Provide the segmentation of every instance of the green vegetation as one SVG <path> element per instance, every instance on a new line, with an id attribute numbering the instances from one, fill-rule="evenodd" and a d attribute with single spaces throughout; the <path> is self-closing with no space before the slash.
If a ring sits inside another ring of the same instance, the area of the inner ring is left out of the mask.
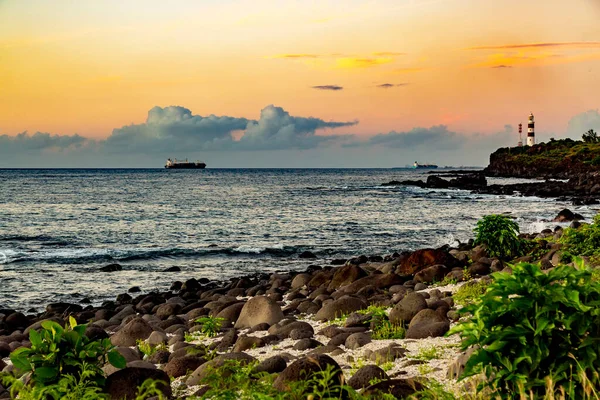
<path id="1" fill-rule="evenodd" d="M 435 359 L 440 359 L 443 354 L 443 353 L 439 348 L 435 346 L 430 346 L 432 347 L 426 347 L 420 348 L 416 356 L 412 358 L 419 360 L 427 361 Z"/>
<path id="2" fill-rule="evenodd" d="M 565 253 L 563 256 L 566 260 L 575 256 L 589 256 L 596 260 L 600 258 L 600 213 L 594 217 L 592 224 L 583 224 L 578 228 L 569 228 L 565 229 L 559 242 L 563 244 Z"/>
<path id="3" fill-rule="evenodd" d="M 453 296 L 454 302 L 458 305 L 465 306 L 477 302 L 486 291 L 489 284 L 482 280 L 478 281 L 470 281 L 461 286 L 457 292 Z"/>
<path id="4" fill-rule="evenodd" d="M 519 232 L 519 228 L 518 224 L 508 217 L 501 215 L 487 215 L 477 222 L 477 225 L 474 231 L 476 236 L 475 243 L 479 245 L 486 245 L 489 256 L 502 258 L 513 257 L 517 257 L 521 255 L 524 247 L 522 240 L 518 236 Z"/>
<path id="5" fill-rule="evenodd" d="M 5 373 L 0 376 L 3 385 L 10 389 L 11 399 L 28 400 L 46 400 L 50 399 L 77 400 L 101 400 L 108 399 L 108 395 L 103 392 L 105 377 L 101 368 L 108 362 L 117 368 L 124 368 L 127 364 L 123 357 L 112 345 L 109 339 L 94 341 L 85 336 L 86 325 L 78 325 L 73 317 L 69 317 L 69 325 L 64 328 L 57 323 L 49 320 L 42 322 L 40 331 L 30 330 L 31 348 L 18 348 L 9 355 L 17 373 L 30 374 L 31 378 L 27 384 L 17 377 Z M 137 400 L 141 400 L 157 396 L 162 400 L 163 394 L 157 387 L 155 382 L 147 381 L 139 389 Z"/>
<path id="6" fill-rule="evenodd" d="M 600 330 L 600 284 L 592 279 L 592 271 L 582 265 L 577 267 L 563 266 L 544 272 L 537 265 L 525 263 L 513 266 L 513 273 L 495 273 L 494 280 L 480 301 L 464 307 L 463 312 L 472 314 L 470 320 L 461 323 L 447 334 L 461 334 L 463 351 L 475 345 L 475 352 L 466 365 L 463 378 L 483 373 L 485 377 L 478 386 L 479 391 L 490 390 L 495 394 L 489 398 L 512 399 L 526 393 L 526 398 L 558 398 L 581 399 L 598 398 L 594 390 L 600 383 L 600 375 L 596 371 L 600 370 L 600 340 L 597 335 Z"/>
<path id="7" fill-rule="evenodd" d="M 149 357 L 156 353 L 158 351 L 163 351 L 168 349 L 168 348 L 165 344 L 161 344 L 154 346 L 150 344 L 143 340 L 137 340 L 137 346 L 141 353 Z"/>
<path id="8" fill-rule="evenodd" d="M 357 312 L 364 315 L 369 314 L 373 316 L 375 318 L 387 318 L 387 314 L 386 310 L 387 308 L 383 306 L 373 305 L 369 305 L 367 309 L 358 310 Z"/>
<path id="9" fill-rule="evenodd" d="M 582 135 L 582 140 L 586 143 L 596 143 L 600 142 L 600 138 L 597 133 L 592 129 L 590 129 Z"/>
<path id="10" fill-rule="evenodd" d="M 386 318 L 378 322 L 374 327 L 371 334 L 371 338 L 374 340 L 402 339 L 404 339 L 406 332 L 405 327 L 401 325 L 394 324 Z"/>
<path id="11" fill-rule="evenodd" d="M 273 382 L 277 374 L 257 373 L 252 373 L 256 363 L 251 363 L 247 365 L 243 365 L 235 361 L 228 361 L 223 366 L 211 370 L 206 377 L 199 383 L 211 387 L 201 398 L 220 400 L 232 400 L 236 399 L 245 400 L 255 399 L 268 400 L 294 400 L 315 399 L 332 400 L 336 399 L 365 400 L 369 398 L 358 393 L 338 378 L 338 373 L 330 366 L 323 370 L 317 372 L 306 379 L 290 383 L 288 392 L 282 392 L 273 387 Z M 392 395 L 378 394 L 377 399 L 390 400 L 394 399 Z M 193 397 L 189 399 L 198 399 Z"/>
<path id="12" fill-rule="evenodd" d="M 73 317 L 70 317 L 69 324 L 64 328 L 55 322 L 49 320 L 42 322 L 42 328 L 39 332 L 34 329 L 30 330 L 31 348 L 20 348 L 11 353 L 10 358 L 14 366 L 23 373 L 31 372 L 32 381 L 37 385 L 47 385 L 56 384 L 65 374 L 72 374 L 78 381 L 85 371 L 85 384 L 89 381 L 98 386 L 104 384 L 104 376 L 101 368 L 107 360 L 117 368 L 124 368 L 126 363 L 124 357 L 114 349 L 108 338 L 98 341 L 91 341 L 85 335 L 86 325 L 78 325 Z"/>
<path id="13" fill-rule="evenodd" d="M 207 317 L 202 317 L 194 321 L 201 325 L 201 332 L 208 337 L 213 337 L 217 335 L 220 331 L 225 318 L 221 318 L 210 316 L 205 316 Z"/>

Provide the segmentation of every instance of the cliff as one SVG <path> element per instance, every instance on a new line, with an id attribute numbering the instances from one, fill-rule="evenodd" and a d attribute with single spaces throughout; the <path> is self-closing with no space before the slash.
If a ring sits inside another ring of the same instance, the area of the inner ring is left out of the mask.
<path id="1" fill-rule="evenodd" d="M 569 139 L 541 143 L 530 147 L 501 148 L 490 155 L 490 163 L 484 171 L 485 175 L 490 176 L 529 178 L 545 178 L 568 179 L 578 175 L 585 175 L 589 173 L 600 171 L 600 143 L 587 143 L 580 141 L 574 141 Z"/>

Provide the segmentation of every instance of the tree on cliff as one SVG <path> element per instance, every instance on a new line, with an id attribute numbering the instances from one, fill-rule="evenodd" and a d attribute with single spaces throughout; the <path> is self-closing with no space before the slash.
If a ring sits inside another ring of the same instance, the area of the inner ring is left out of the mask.
<path id="1" fill-rule="evenodd" d="M 582 138 L 584 142 L 589 143 L 596 143 L 600 142 L 600 137 L 599 137 L 597 132 L 596 132 L 592 129 L 590 129 L 590 130 L 583 134 Z"/>

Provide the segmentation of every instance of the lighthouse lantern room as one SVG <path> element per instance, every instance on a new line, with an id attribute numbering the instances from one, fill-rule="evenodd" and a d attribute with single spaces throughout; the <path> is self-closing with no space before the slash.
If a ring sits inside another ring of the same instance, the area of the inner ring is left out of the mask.
<path id="1" fill-rule="evenodd" d="M 535 145 L 535 132 L 534 125 L 535 125 L 534 121 L 534 117 L 532 113 L 530 113 L 528 121 L 527 138 L 527 146 L 531 146 Z"/>

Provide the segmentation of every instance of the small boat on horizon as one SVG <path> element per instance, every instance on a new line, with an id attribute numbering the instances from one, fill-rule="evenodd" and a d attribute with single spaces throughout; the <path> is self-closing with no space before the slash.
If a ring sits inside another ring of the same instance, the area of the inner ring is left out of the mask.
<path id="1" fill-rule="evenodd" d="M 187 158 L 183 161 L 179 161 L 176 159 L 172 160 L 169 158 L 166 163 L 165 166 L 166 169 L 205 169 L 206 165 L 204 162 L 199 161 L 193 162 L 189 162 Z"/>
<path id="2" fill-rule="evenodd" d="M 413 168 L 416 169 L 437 169 L 438 167 L 438 165 L 432 164 L 419 164 L 416 160 L 413 165 Z"/>

